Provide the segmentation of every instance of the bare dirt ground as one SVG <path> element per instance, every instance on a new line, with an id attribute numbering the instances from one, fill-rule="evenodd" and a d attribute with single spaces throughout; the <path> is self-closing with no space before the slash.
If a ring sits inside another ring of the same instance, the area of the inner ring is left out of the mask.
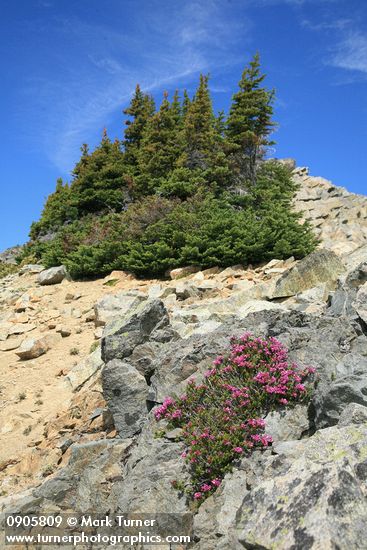
<path id="1" fill-rule="evenodd" d="M 1 491 L 3 495 L 39 483 L 67 458 L 67 454 L 60 450 L 63 444 L 62 437 L 85 429 L 87 438 L 93 438 L 93 433 L 104 428 L 96 422 L 87 422 L 94 408 L 104 404 L 99 386 L 89 389 L 88 396 L 82 392 L 75 394 L 65 377 L 72 368 L 88 354 L 100 335 L 96 330 L 93 320 L 93 306 L 103 295 L 132 288 L 147 289 L 147 283 L 124 277 L 113 287 L 104 286 L 103 279 L 85 282 L 64 281 L 57 285 L 41 287 L 36 282 L 37 275 L 24 274 L 16 277 L 4 287 L 0 297 L 6 295 L 0 308 L 0 316 L 20 327 L 19 331 L 26 330 L 34 325 L 33 329 L 22 334 L 14 334 L 0 342 L 0 350 L 20 343 L 25 339 L 42 337 L 56 332 L 61 324 L 71 334 L 63 337 L 45 354 L 30 360 L 20 360 L 16 354 L 17 349 L 0 352 L 0 469 Z M 19 307 L 19 296 L 25 294 L 30 297 L 29 306 L 22 312 L 16 312 Z"/>

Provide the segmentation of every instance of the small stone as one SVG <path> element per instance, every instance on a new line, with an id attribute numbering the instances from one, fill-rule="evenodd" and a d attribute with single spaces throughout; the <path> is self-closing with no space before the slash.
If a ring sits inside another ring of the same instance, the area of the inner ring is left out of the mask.
<path id="1" fill-rule="evenodd" d="M 57 325 L 56 330 L 57 333 L 60 333 L 63 338 L 70 336 L 72 332 L 70 328 L 65 325 Z"/>
<path id="2" fill-rule="evenodd" d="M 200 268 L 195 266 L 188 266 L 184 267 L 178 268 L 169 271 L 169 275 L 172 280 L 180 279 L 181 278 L 186 277 L 189 275 L 191 275 L 200 271 Z"/>
<path id="3" fill-rule="evenodd" d="M 164 434 L 164 438 L 170 440 L 179 440 L 182 436 L 182 432 L 184 431 L 180 428 L 176 428 Z"/>
<path id="4" fill-rule="evenodd" d="M 44 354 L 52 347 L 57 344 L 60 339 L 61 341 L 61 335 L 57 334 L 51 334 L 43 337 L 39 339 L 32 339 L 26 340 L 22 343 L 20 347 L 16 353 L 21 360 L 25 360 L 32 359 L 36 358 Z"/>
<path id="5" fill-rule="evenodd" d="M 29 332 L 35 329 L 37 325 L 33 324 L 29 324 L 17 323 L 15 324 L 9 328 L 8 334 L 10 335 L 17 334 L 23 334 L 27 332 Z"/>
<path id="6" fill-rule="evenodd" d="M 33 274 L 37 274 L 45 270 L 45 268 L 43 265 L 37 264 L 27 264 L 20 268 L 19 273 L 21 275 L 26 273 Z"/>
<path id="7" fill-rule="evenodd" d="M 90 311 L 86 313 L 85 318 L 85 322 L 94 322 L 96 317 L 95 311 L 94 310 L 90 310 Z"/>
<path id="8" fill-rule="evenodd" d="M 102 338 L 103 332 L 103 327 L 97 327 L 94 332 L 94 338 L 97 340 L 101 338 Z"/>
<path id="9" fill-rule="evenodd" d="M 20 339 L 10 339 L 0 344 L 0 351 L 10 351 L 18 348 L 21 344 L 22 340 Z"/>

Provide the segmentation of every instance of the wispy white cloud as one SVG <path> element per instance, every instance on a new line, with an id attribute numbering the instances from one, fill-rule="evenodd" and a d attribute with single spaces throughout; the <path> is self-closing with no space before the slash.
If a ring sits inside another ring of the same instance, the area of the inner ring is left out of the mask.
<path id="1" fill-rule="evenodd" d="M 36 131 L 39 144 L 46 152 L 50 160 L 64 173 L 69 172 L 78 156 L 78 151 L 82 142 L 95 135 L 96 129 L 109 124 L 112 115 L 126 104 L 137 82 L 148 91 L 182 84 L 183 79 L 189 80 L 200 72 L 205 72 L 240 61 L 233 52 L 233 45 L 241 34 L 250 33 L 250 20 L 233 20 L 224 3 L 219 0 L 191 0 L 181 5 L 174 3 L 162 11 L 162 5 L 153 3 L 150 11 L 139 10 L 139 18 L 128 32 L 123 28 L 119 31 L 101 23 L 89 23 L 76 18 L 59 18 L 54 20 L 55 40 L 63 40 L 67 47 L 55 51 L 55 60 L 59 65 L 58 74 L 53 78 L 42 74 L 30 77 L 25 91 L 36 116 L 35 125 L 31 131 Z M 230 61 L 227 55 L 232 52 Z"/>
<path id="2" fill-rule="evenodd" d="M 353 22 L 352 19 L 341 18 L 336 20 L 329 19 L 325 21 L 319 21 L 316 23 L 308 19 L 301 20 L 301 25 L 305 28 L 315 31 L 339 30 L 343 30 L 350 26 Z"/>
<path id="3" fill-rule="evenodd" d="M 367 34 L 359 29 L 359 20 L 358 16 L 341 17 L 337 17 L 329 7 L 318 20 L 307 18 L 300 19 L 300 23 L 303 28 L 320 33 L 324 33 L 328 40 L 328 45 L 325 49 L 324 54 L 319 56 L 319 60 L 323 65 L 345 70 L 350 72 L 348 77 L 337 81 L 344 84 L 348 82 L 354 82 L 358 75 L 367 75 Z"/>
<path id="4" fill-rule="evenodd" d="M 367 75 L 367 35 L 359 31 L 349 31 L 346 35 L 336 46 L 333 54 L 328 61 L 330 65 L 351 71 L 356 71 L 361 72 Z"/>

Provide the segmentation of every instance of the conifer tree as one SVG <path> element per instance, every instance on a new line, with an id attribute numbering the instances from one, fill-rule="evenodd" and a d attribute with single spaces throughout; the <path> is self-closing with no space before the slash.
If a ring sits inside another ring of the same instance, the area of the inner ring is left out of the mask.
<path id="1" fill-rule="evenodd" d="M 124 155 L 121 149 L 121 143 L 116 139 L 113 143 L 108 136 L 105 128 L 100 145 L 90 154 L 87 148 L 83 146 L 82 151 L 82 157 L 73 172 L 74 179 L 71 185 L 71 189 L 73 200 L 73 204 L 78 210 L 80 216 L 93 212 L 100 212 L 113 210 L 119 211 L 124 208 L 126 201 L 129 201 L 129 194 L 127 189 L 125 160 Z"/>
<path id="2" fill-rule="evenodd" d="M 182 113 L 183 117 L 185 117 L 188 111 L 191 102 L 190 98 L 186 89 L 185 89 L 183 93 L 182 109 Z"/>
<path id="3" fill-rule="evenodd" d="M 172 100 L 170 110 L 171 108 L 172 117 L 176 126 L 180 127 L 183 121 L 183 107 L 181 103 L 180 98 L 179 91 L 176 89 Z"/>
<path id="4" fill-rule="evenodd" d="M 132 120 L 127 120 L 124 134 L 125 162 L 128 165 L 135 167 L 138 161 L 137 160 L 138 152 L 143 135 L 145 127 L 148 121 L 153 115 L 155 111 L 155 107 L 153 98 L 150 95 L 143 93 L 138 83 L 129 106 L 122 112 L 126 115 L 132 118 Z"/>
<path id="5" fill-rule="evenodd" d="M 274 127 L 272 120 L 273 110 L 274 90 L 267 90 L 262 84 L 266 75 L 260 72 L 260 58 L 258 52 L 243 72 L 239 85 L 239 91 L 234 94 L 227 123 L 226 135 L 228 142 L 228 148 L 231 155 L 232 165 L 236 178 L 236 183 L 255 183 L 256 175 L 256 167 L 258 163 L 265 155 L 266 147 L 273 144 L 268 138 Z"/>
<path id="6" fill-rule="evenodd" d="M 200 168 L 205 170 L 209 164 L 209 159 L 215 145 L 217 134 L 215 127 L 215 118 L 208 86 L 209 76 L 200 75 L 200 80 L 198 88 L 193 99 L 188 105 L 184 106 L 187 110 L 184 121 L 183 134 L 185 153 L 183 164 L 192 169 Z M 185 101 L 188 101 L 186 96 Z"/>
<path id="7" fill-rule="evenodd" d="M 172 104 L 168 101 L 168 92 L 165 92 L 159 111 L 152 116 L 146 125 L 138 154 L 138 165 L 140 174 L 139 179 L 140 185 L 144 194 L 151 191 L 159 185 L 158 179 L 167 177 L 174 169 L 181 152 L 181 144 L 179 135 L 180 131 L 181 113 L 180 100 L 177 92 L 175 93 Z"/>
<path id="8" fill-rule="evenodd" d="M 69 185 L 60 178 L 58 178 L 56 184 L 56 188 L 54 192 L 48 196 L 42 212 L 41 220 L 33 223 L 30 232 L 30 236 L 33 240 L 49 231 L 54 231 L 63 225 L 67 221 L 75 219 L 78 213 L 76 209 L 72 207 L 72 200 Z"/>

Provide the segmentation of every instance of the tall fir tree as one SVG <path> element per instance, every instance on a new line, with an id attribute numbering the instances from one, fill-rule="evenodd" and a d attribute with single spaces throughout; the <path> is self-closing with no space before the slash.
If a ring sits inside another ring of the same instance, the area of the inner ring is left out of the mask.
<path id="1" fill-rule="evenodd" d="M 155 109 L 154 99 L 150 95 L 143 93 L 138 83 L 129 106 L 122 112 L 133 120 L 127 120 L 124 135 L 124 139 L 123 143 L 125 151 L 125 164 L 134 168 L 137 166 L 138 160 L 138 153 L 141 141 L 143 137 L 144 131 L 148 121 L 153 116 Z"/>
<path id="2" fill-rule="evenodd" d="M 142 192 L 146 194 L 151 192 L 158 187 L 162 178 L 167 178 L 176 166 L 177 161 L 182 151 L 180 136 L 181 120 L 181 107 L 178 92 L 175 93 L 172 103 L 169 102 L 167 92 L 165 92 L 159 111 L 150 118 L 146 125 L 138 154 L 138 164 L 140 176 L 138 178 Z"/>
<path id="3" fill-rule="evenodd" d="M 107 134 L 106 128 L 104 129 L 102 139 L 100 144 L 91 154 L 86 147 L 82 146 L 82 155 L 73 172 L 74 177 L 71 187 L 73 206 L 77 208 L 80 216 L 88 214 L 92 212 L 115 211 L 120 211 L 130 199 L 128 187 L 126 179 L 126 170 L 124 154 L 121 148 L 121 144 L 119 140 L 111 141 Z"/>
<path id="4" fill-rule="evenodd" d="M 185 150 L 184 156 L 181 163 L 192 169 L 207 169 L 210 163 L 210 156 L 215 146 L 217 134 L 215 124 L 215 119 L 208 84 L 209 77 L 204 75 L 200 75 L 200 81 L 193 100 L 188 104 L 186 95 L 184 106 L 184 111 L 186 110 L 183 129 L 183 138 Z"/>
<path id="5" fill-rule="evenodd" d="M 185 89 L 183 93 L 182 109 L 182 113 L 184 119 L 185 117 L 191 104 L 191 100 L 186 89 Z"/>
<path id="6" fill-rule="evenodd" d="M 263 159 L 267 148 L 275 142 L 268 139 L 275 125 L 272 119 L 273 112 L 274 90 L 269 90 L 262 86 L 266 75 L 261 73 L 260 66 L 260 57 L 257 52 L 245 70 L 239 83 L 239 91 L 234 94 L 227 122 L 226 134 L 228 150 L 230 154 L 236 186 L 240 183 L 240 187 L 249 183 L 254 185 L 256 178 L 256 170 L 259 160 Z"/>
<path id="7" fill-rule="evenodd" d="M 172 115 L 174 122 L 177 127 L 180 127 L 183 122 L 183 107 L 180 99 L 180 95 L 178 90 L 176 88 L 171 104 L 171 109 Z"/>

